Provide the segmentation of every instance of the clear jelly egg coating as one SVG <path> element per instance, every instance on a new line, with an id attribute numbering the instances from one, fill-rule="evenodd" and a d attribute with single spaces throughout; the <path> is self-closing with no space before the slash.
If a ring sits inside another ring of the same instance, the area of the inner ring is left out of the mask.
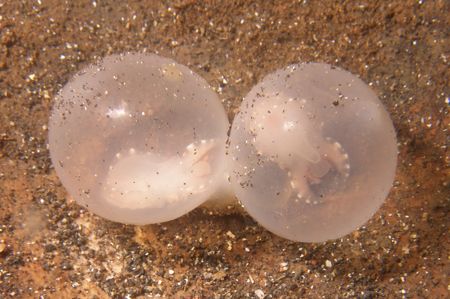
<path id="1" fill-rule="evenodd" d="M 252 217 L 273 233 L 294 241 L 318 242 L 341 237 L 367 222 L 384 201 L 391 187 L 395 174 L 397 155 L 396 136 L 391 119 L 374 92 L 361 80 L 347 71 L 321 63 L 293 65 L 270 74 L 252 89 L 242 102 L 240 110 L 233 122 L 230 139 L 231 173 L 232 184 L 238 198 Z"/>
<path id="2" fill-rule="evenodd" d="M 153 54 L 129 54 L 109 56 L 81 71 L 63 88 L 57 97 L 51 115 L 49 129 L 49 144 L 51 157 L 57 173 L 66 189 L 78 202 L 102 217 L 123 223 L 140 224 L 156 223 L 174 219 L 190 211 L 202 203 L 222 184 L 225 155 L 225 146 L 229 124 L 222 104 L 205 80 L 184 66 Z"/>

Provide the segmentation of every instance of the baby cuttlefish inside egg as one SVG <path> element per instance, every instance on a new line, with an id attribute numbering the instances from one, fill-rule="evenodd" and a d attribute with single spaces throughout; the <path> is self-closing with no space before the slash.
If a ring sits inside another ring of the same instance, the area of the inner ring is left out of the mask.
<path id="1" fill-rule="evenodd" d="M 314 242 L 337 238 L 350 232 L 366 222 L 380 206 L 389 192 L 395 173 L 397 152 L 395 132 L 389 116 L 376 96 L 365 83 L 350 73 L 326 64 L 311 63 L 290 66 L 269 75 L 253 88 L 245 98 L 233 123 L 230 140 L 230 152 L 232 159 L 232 184 L 237 196 L 251 215 L 266 228 L 279 235 L 292 240 Z"/>
<path id="2" fill-rule="evenodd" d="M 129 53 L 109 56 L 88 67 L 78 74 L 62 89 L 55 102 L 50 119 L 49 142 L 51 157 L 57 173 L 70 194 L 80 203 L 96 214 L 111 220 L 125 223 L 140 224 L 163 222 L 179 217 L 206 201 L 223 182 L 223 177 L 228 121 L 222 105 L 217 96 L 203 79 L 184 66 L 169 59 L 152 54 Z"/>
<path id="3" fill-rule="evenodd" d="M 209 177 L 212 173 L 209 156 L 217 145 L 214 139 L 197 141 L 188 145 L 181 155 L 166 157 L 155 155 L 150 152 L 138 153 L 131 147 L 124 158 L 120 153 L 116 154 L 116 162 L 110 166 L 107 178 L 103 188 L 103 194 L 106 199 L 116 206 L 123 208 L 132 206 L 136 208 L 163 208 L 169 204 L 175 204 L 179 201 L 185 200 L 186 196 L 202 193 L 210 181 Z"/>
<path id="4" fill-rule="evenodd" d="M 264 156 L 277 163 L 279 167 L 287 171 L 292 192 L 296 192 L 297 198 L 310 202 L 318 203 L 320 198 L 314 197 L 310 186 L 323 183 L 324 178 L 332 172 L 336 172 L 335 179 L 341 176 L 340 183 L 348 177 L 350 168 L 348 160 L 348 155 L 342 147 L 340 143 L 328 137 L 323 137 L 321 131 L 322 122 L 315 128 L 310 125 L 315 122 L 306 115 L 297 112 L 298 104 L 294 98 L 286 96 L 281 92 L 273 92 L 269 96 L 272 100 L 258 102 L 251 112 L 251 120 L 248 125 L 253 137 L 252 141 L 259 155 Z M 304 106 L 306 99 L 301 99 L 300 107 Z"/>

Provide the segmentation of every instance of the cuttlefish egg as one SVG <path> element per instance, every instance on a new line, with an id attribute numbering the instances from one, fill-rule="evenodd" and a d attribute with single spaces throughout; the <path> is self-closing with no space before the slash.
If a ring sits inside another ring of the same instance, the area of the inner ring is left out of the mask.
<path id="1" fill-rule="evenodd" d="M 359 78 L 344 70 L 321 63 L 308 63 L 290 66 L 270 74 L 254 87 L 244 99 L 232 125 L 229 150 L 232 161 L 231 180 L 236 195 L 251 216 L 267 229 L 280 236 L 294 241 L 317 242 L 338 238 L 354 230 L 369 220 L 385 200 L 392 185 L 395 173 L 397 157 L 396 135 L 391 119 L 374 92 Z"/>
<path id="2" fill-rule="evenodd" d="M 65 187 L 76 201 L 91 211 L 105 218 L 123 223 L 142 224 L 162 222 L 176 218 L 190 211 L 208 199 L 222 183 L 225 155 L 225 146 L 229 124 L 223 106 L 206 81 L 186 67 L 166 58 L 151 54 L 130 53 L 109 56 L 84 69 L 64 86 L 57 97 L 51 114 L 49 128 L 49 145 L 51 158 L 57 173 Z"/>

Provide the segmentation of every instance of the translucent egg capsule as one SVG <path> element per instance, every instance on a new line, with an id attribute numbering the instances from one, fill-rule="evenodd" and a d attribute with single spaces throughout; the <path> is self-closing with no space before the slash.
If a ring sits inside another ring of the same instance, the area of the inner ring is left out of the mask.
<path id="1" fill-rule="evenodd" d="M 377 97 L 365 83 L 349 72 L 322 63 L 309 63 L 290 66 L 269 75 L 253 88 L 242 102 L 240 110 L 233 122 L 230 139 L 231 173 L 232 184 L 236 194 L 251 216 L 270 231 L 291 240 L 309 242 L 317 242 L 341 237 L 367 222 L 384 201 L 391 187 L 395 174 L 397 155 L 396 136 L 390 117 Z"/>
<path id="2" fill-rule="evenodd" d="M 217 96 L 203 79 L 184 66 L 153 54 L 130 54 L 109 56 L 81 71 L 62 89 L 56 100 L 51 114 L 49 128 L 49 144 L 51 157 L 57 173 L 66 189 L 79 203 L 98 215 L 111 220 L 125 223 L 140 224 L 163 222 L 179 217 L 201 204 L 222 184 L 227 133 L 229 124 L 224 110 Z"/>

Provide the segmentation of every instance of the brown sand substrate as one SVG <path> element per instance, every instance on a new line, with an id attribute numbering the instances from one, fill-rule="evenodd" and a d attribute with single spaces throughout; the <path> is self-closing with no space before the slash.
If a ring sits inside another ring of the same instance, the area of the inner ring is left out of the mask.
<path id="1" fill-rule="evenodd" d="M 0 2 L 0 298 L 147 298 L 155 296 L 171 297 L 338 298 L 445 298 L 449 288 L 449 150 L 449 114 L 450 6 L 447 0 L 333 1 L 163 1 L 68 1 L 45 0 L 29 1 L 10 1 Z M 74 73 L 97 57 L 129 50 L 145 50 L 162 54 L 188 66 L 205 78 L 220 95 L 231 120 L 244 94 L 267 73 L 291 63 L 313 61 L 332 63 L 359 75 L 372 86 L 391 114 L 398 133 L 399 145 L 399 162 L 395 184 L 385 204 L 367 225 L 345 238 L 320 244 L 293 243 L 272 235 L 239 210 L 216 216 L 199 209 L 180 219 L 159 225 L 136 227 L 112 223 L 90 214 L 68 199 L 51 165 L 46 144 L 48 118 L 53 96 Z"/>

